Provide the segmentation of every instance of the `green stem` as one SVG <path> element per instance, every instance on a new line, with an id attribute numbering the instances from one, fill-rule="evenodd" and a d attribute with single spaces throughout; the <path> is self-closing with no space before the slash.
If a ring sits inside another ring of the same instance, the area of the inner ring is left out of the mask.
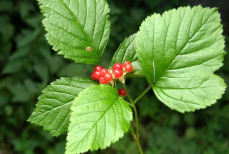
<path id="1" fill-rule="evenodd" d="M 135 104 L 132 100 L 131 97 L 130 97 L 128 92 L 127 91 L 126 87 L 124 83 L 122 83 L 124 88 L 127 93 L 127 95 L 129 99 L 130 103 L 131 102 L 134 112 L 135 116 L 136 128 L 136 135 L 133 135 L 133 137 L 135 140 L 139 149 L 140 153 L 140 154 L 144 154 L 143 153 L 140 143 L 139 138 L 139 132 L 138 121 L 138 117 L 137 110 Z M 133 128 L 130 129 L 132 129 L 131 132 L 132 134 L 133 132 Z"/>
<path id="2" fill-rule="evenodd" d="M 135 140 L 138 146 L 140 153 L 140 154 L 144 154 L 143 153 L 140 143 L 138 138 L 137 140 Z"/>
<path id="3" fill-rule="evenodd" d="M 114 82 L 116 90 L 117 90 L 117 86 L 116 81 L 115 79 Z"/>
<path id="4" fill-rule="evenodd" d="M 133 139 L 135 139 L 135 133 L 132 123 L 130 126 L 130 131 L 132 135 Z"/>
<path id="5" fill-rule="evenodd" d="M 136 107 L 134 103 L 132 103 L 132 104 L 134 111 L 135 115 L 136 129 L 136 138 L 135 138 L 139 149 L 140 153 L 143 154 L 143 152 L 140 144 L 139 137 L 140 136 L 139 133 L 138 120 L 138 116 Z"/>
<path id="6" fill-rule="evenodd" d="M 142 92 L 143 93 L 139 95 L 133 102 L 133 104 L 137 104 L 135 103 L 148 92 L 152 87 L 152 85 L 149 85 L 149 86 L 146 90 Z"/>
<path id="7" fill-rule="evenodd" d="M 122 83 L 122 84 L 124 88 L 127 93 L 127 95 L 129 99 L 129 100 L 131 103 L 132 105 L 133 103 L 133 102 L 129 95 L 129 91 L 128 93 L 126 87 L 124 83 Z"/>
<path id="8" fill-rule="evenodd" d="M 136 141 L 138 147 L 141 154 L 143 154 L 143 153 L 139 140 L 138 140 L 136 135 L 135 134 L 134 129 L 131 123 L 130 127 L 130 131 L 134 140 Z"/>
<path id="9" fill-rule="evenodd" d="M 134 106 L 132 104 L 128 102 L 128 105 L 132 107 Z"/>

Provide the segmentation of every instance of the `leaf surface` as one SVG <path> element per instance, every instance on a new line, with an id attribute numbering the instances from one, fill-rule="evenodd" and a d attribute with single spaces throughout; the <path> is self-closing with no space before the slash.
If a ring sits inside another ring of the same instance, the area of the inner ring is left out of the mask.
<path id="1" fill-rule="evenodd" d="M 77 97 L 80 92 L 86 88 L 96 84 L 95 82 L 87 78 L 79 77 L 74 77 L 72 78 L 62 78 L 52 83 L 47 88 L 43 90 L 43 94 L 37 99 L 39 100 L 36 106 L 36 108 L 28 120 L 30 122 L 40 126 L 43 126 L 45 130 L 46 130 L 50 131 L 51 135 L 56 136 L 58 136 L 67 130 L 69 124 L 69 120 L 71 111 L 70 108 L 74 99 Z"/>
<path id="2" fill-rule="evenodd" d="M 41 8 L 42 12 L 46 18 L 43 21 L 46 31 L 48 32 L 46 36 L 48 42 L 52 45 L 54 50 L 57 51 L 65 57 L 73 60 L 78 63 L 101 64 L 101 58 L 109 38 L 110 30 L 109 11 L 109 6 L 105 0 L 38 0 Z M 88 52 L 88 49 L 93 50 Z"/>
<path id="3" fill-rule="evenodd" d="M 204 108 L 213 104 L 221 97 L 225 89 L 225 84 L 221 78 L 212 74 L 222 66 L 223 58 L 225 54 L 224 50 L 224 38 L 222 35 L 222 26 L 220 23 L 220 16 L 216 8 L 202 8 L 200 5 L 192 8 L 188 7 L 184 7 L 166 12 L 163 15 L 155 14 L 148 18 L 143 22 L 137 35 L 137 54 L 144 73 L 149 83 L 153 85 L 153 89 L 158 98 L 169 107 L 180 112 L 191 111 L 198 109 Z"/>
<path id="4" fill-rule="evenodd" d="M 136 34 L 134 34 L 124 40 L 124 42 L 120 44 L 119 48 L 118 48 L 113 57 L 110 66 L 111 69 L 115 63 L 119 63 L 123 64 L 126 61 L 130 61 L 134 69 L 134 71 L 130 73 L 127 74 L 127 77 L 140 77 L 144 76 L 143 72 L 137 57 L 136 50 L 135 40 L 136 38 Z"/>
<path id="5" fill-rule="evenodd" d="M 127 102 L 123 98 L 119 97 L 118 93 L 113 87 L 106 85 L 96 85 L 88 88 L 81 92 L 77 98 L 75 99 L 71 109 L 72 110 L 68 132 L 67 140 L 66 153 L 69 154 L 81 153 L 89 150 L 96 150 L 99 148 L 104 149 L 109 146 L 112 142 L 116 142 L 120 138 L 128 131 L 132 117 L 132 112 Z"/>

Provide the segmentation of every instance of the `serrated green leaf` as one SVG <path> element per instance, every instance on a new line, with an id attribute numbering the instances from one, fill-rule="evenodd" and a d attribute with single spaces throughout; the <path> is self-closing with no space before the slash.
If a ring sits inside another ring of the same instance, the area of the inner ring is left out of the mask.
<path id="1" fill-rule="evenodd" d="M 153 89 L 159 99 L 169 107 L 180 112 L 191 111 L 198 109 L 204 108 L 213 104 L 221 97 L 225 89 L 225 85 L 223 81 L 220 77 L 213 75 L 214 71 L 218 70 L 222 65 L 223 58 L 225 54 L 224 50 L 224 38 L 222 35 L 222 26 L 220 23 L 220 16 L 218 13 L 216 8 L 203 8 L 200 6 L 192 8 L 188 7 L 184 7 L 166 12 L 163 15 L 155 14 L 145 20 L 142 24 L 136 40 L 138 58 L 148 82 L 153 85 Z"/>
<path id="2" fill-rule="evenodd" d="M 196 80 L 198 81 L 194 84 L 196 85 L 189 88 L 190 87 L 180 87 L 178 86 L 174 88 L 172 87 L 161 87 L 158 85 L 153 88 L 154 91 L 159 100 L 160 100 L 172 109 L 176 110 L 180 112 L 191 111 L 195 111 L 195 109 L 202 109 L 215 103 L 217 99 L 221 98 L 221 97 L 225 90 L 226 85 L 223 81 L 223 79 L 213 74 L 208 79 L 200 81 Z"/>
<path id="3" fill-rule="evenodd" d="M 73 60 L 78 63 L 97 64 L 101 64 L 101 58 L 109 38 L 110 30 L 109 11 L 109 6 L 105 0 L 76 0 L 72 1 L 68 0 L 37 0 L 39 1 L 42 12 L 46 18 L 43 21 L 43 23 L 47 32 L 46 38 L 51 45 L 53 45 L 53 49 L 57 51 L 65 57 Z M 87 47 L 91 47 L 93 51 L 87 51 Z"/>
<path id="4" fill-rule="evenodd" d="M 70 119 L 70 124 L 68 130 L 66 153 L 69 154 L 81 153 L 89 150 L 96 150 L 99 148 L 104 149 L 109 146 L 112 142 L 116 142 L 120 138 L 128 131 L 132 117 L 132 113 L 131 109 L 126 101 L 118 95 L 117 91 L 113 87 L 106 85 L 96 85 L 88 88 L 81 92 L 74 102 L 71 108 L 72 111 Z"/>
<path id="5" fill-rule="evenodd" d="M 95 82 L 90 79 L 81 77 L 74 77 L 72 78 L 62 78 L 52 83 L 45 89 L 44 88 L 43 94 L 37 99 L 39 100 L 36 106 L 36 108 L 28 120 L 29 121 L 39 126 L 43 126 L 45 130 L 46 130 L 50 131 L 51 135 L 56 136 L 58 136 L 67 130 L 69 124 L 70 112 L 71 112 L 70 108 L 74 99 L 77 97 L 80 92 L 86 88 L 96 84 Z"/>
<path id="6" fill-rule="evenodd" d="M 123 64 L 125 61 L 129 61 L 131 62 L 134 69 L 134 71 L 130 73 L 127 74 L 127 77 L 143 77 L 144 75 L 136 54 L 136 50 L 135 43 L 136 34 L 134 34 L 132 35 L 124 40 L 125 41 L 121 44 L 120 45 L 113 57 L 111 62 L 110 67 L 112 68 L 115 63 L 119 63 Z"/>

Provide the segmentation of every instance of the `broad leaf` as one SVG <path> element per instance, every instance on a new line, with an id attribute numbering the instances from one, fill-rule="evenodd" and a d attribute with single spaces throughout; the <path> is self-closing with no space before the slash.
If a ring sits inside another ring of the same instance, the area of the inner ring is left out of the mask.
<path id="1" fill-rule="evenodd" d="M 96 150 L 99 148 L 103 149 L 109 146 L 112 142 L 116 142 L 120 138 L 128 131 L 132 117 L 132 113 L 131 109 L 128 104 L 123 98 L 119 97 L 118 92 L 113 87 L 106 85 L 96 85 L 88 88 L 80 93 L 78 97 L 75 99 L 73 104 L 71 108 L 72 111 L 70 119 L 70 123 L 68 131 L 66 151 L 67 154 L 71 154 L 80 153 L 90 150 Z"/>
<path id="2" fill-rule="evenodd" d="M 45 17 L 47 17 L 43 21 L 43 23 L 47 32 L 46 38 L 51 45 L 53 45 L 54 49 L 67 58 L 71 59 L 78 63 L 99 64 L 101 63 L 101 58 L 109 38 L 110 31 L 109 10 L 109 6 L 105 0 L 54 0 L 38 0 L 40 3 L 40 7 Z"/>
<path id="3" fill-rule="evenodd" d="M 137 44 L 137 54 L 144 73 L 149 83 L 153 85 L 153 89 L 159 99 L 171 108 L 181 112 L 192 111 L 206 107 L 216 102 L 223 94 L 225 89 L 225 84 L 221 78 L 212 74 L 222 66 L 223 58 L 225 54 L 224 50 L 224 38 L 222 35 L 222 26 L 220 23 L 220 16 L 218 13 L 216 8 L 211 9 L 198 6 L 193 8 L 187 7 L 169 11 L 164 13 L 163 15 L 155 14 L 148 18 L 143 22 L 137 35 L 136 46 Z"/>
<path id="4" fill-rule="evenodd" d="M 133 66 L 134 70 L 133 72 L 127 74 L 127 77 L 140 77 L 144 76 L 144 75 L 136 54 L 136 49 L 135 42 L 136 34 L 134 34 L 127 38 L 125 39 L 123 43 L 121 43 L 119 47 L 115 53 L 112 59 L 110 66 L 112 68 L 115 63 L 119 63 L 123 64 L 126 61 L 130 61 Z"/>
<path id="5" fill-rule="evenodd" d="M 37 124 L 35 125 L 43 126 L 45 130 L 46 130 L 50 131 L 52 136 L 57 136 L 61 134 L 67 130 L 69 124 L 69 120 L 71 111 L 70 108 L 74 99 L 77 97 L 80 92 L 86 88 L 96 84 L 95 82 L 89 79 L 81 77 L 75 77 L 71 78 L 62 78 L 52 83 L 45 89 L 44 90 L 42 95 L 38 98 L 39 100 L 36 106 L 36 108 L 28 120 L 29 122 Z"/>
<path id="6" fill-rule="evenodd" d="M 182 112 L 189 111 L 195 111 L 195 109 L 202 109 L 215 103 L 217 99 L 221 98 L 221 97 L 225 90 L 225 85 L 223 81 L 220 77 L 213 74 L 206 79 L 200 79 L 202 80 L 196 79 L 190 80 L 187 82 L 186 80 L 186 85 L 184 84 L 180 86 L 171 86 L 171 83 L 166 85 L 167 84 L 157 84 L 157 86 L 153 87 L 153 89 L 156 95 L 159 99 L 160 100 L 172 109 Z M 174 80 L 174 84 L 177 84 L 178 82 Z M 187 86 L 187 85 L 189 81 L 191 86 Z M 192 87 L 191 84 L 195 83 Z"/>

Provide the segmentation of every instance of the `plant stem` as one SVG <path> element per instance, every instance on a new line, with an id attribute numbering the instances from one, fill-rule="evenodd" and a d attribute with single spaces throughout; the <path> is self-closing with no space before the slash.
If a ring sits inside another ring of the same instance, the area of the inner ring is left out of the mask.
<path id="1" fill-rule="evenodd" d="M 128 92 L 127 91 L 125 84 L 122 83 L 124 88 L 127 93 L 127 95 L 129 99 L 130 103 L 131 102 L 134 112 L 135 116 L 136 128 L 136 135 L 131 134 L 133 135 L 133 137 L 135 140 L 139 149 L 140 153 L 140 154 L 144 154 L 143 153 L 140 143 L 139 138 L 139 132 L 138 121 L 138 117 L 137 110 L 135 104 L 132 100 L 131 97 L 130 97 Z M 133 133 L 133 128 L 130 129 L 132 129 L 131 132 L 132 133 Z M 144 94 L 141 96 L 142 97 Z"/>
<path id="2" fill-rule="evenodd" d="M 135 133 L 132 123 L 130 126 L 130 131 L 132 135 L 133 139 L 135 139 Z"/>
<path id="3" fill-rule="evenodd" d="M 133 103 L 133 102 L 129 95 L 129 91 L 128 93 L 126 87 L 124 83 L 122 83 L 122 84 L 124 88 L 127 93 L 127 95 L 129 99 L 129 100 L 131 103 L 132 105 Z"/>
<path id="4" fill-rule="evenodd" d="M 136 137 L 133 126 L 132 125 L 131 123 L 130 127 L 130 131 L 134 140 L 136 141 L 138 147 L 141 154 L 143 154 L 143 152 L 139 141 Z"/>
<path id="5" fill-rule="evenodd" d="M 138 120 L 138 116 L 136 107 L 134 103 L 132 101 L 132 105 L 134 110 L 135 115 L 136 127 L 136 138 L 135 139 L 137 143 L 140 153 L 143 154 L 143 152 L 140 144 L 139 137 L 140 136 L 139 133 Z"/>
<path id="6" fill-rule="evenodd" d="M 135 140 L 138 146 L 140 153 L 140 154 L 144 154 L 143 153 L 140 143 L 138 138 L 137 140 Z"/>
<path id="7" fill-rule="evenodd" d="M 133 104 L 137 104 L 135 103 L 148 92 L 152 87 L 152 85 L 148 85 L 150 86 L 138 96 L 133 102 Z"/>
<path id="8" fill-rule="evenodd" d="M 133 107 L 131 103 L 128 102 L 128 105 L 132 107 Z"/>
<path id="9" fill-rule="evenodd" d="M 116 81 L 115 79 L 114 82 L 116 90 L 117 90 L 117 86 Z"/>

